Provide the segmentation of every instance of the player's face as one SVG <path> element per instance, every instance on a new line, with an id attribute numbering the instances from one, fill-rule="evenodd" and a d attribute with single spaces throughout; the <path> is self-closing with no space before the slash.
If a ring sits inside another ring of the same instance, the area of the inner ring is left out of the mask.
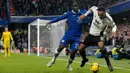
<path id="1" fill-rule="evenodd" d="M 8 28 L 6 26 L 5 31 L 8 31 Z"/>
<path id="2" fill-rule="evenodd" d="M 105 18 L 106 16 L 105 12 L 103 11 L 98 11 L 98 14 L 101 19 Z"/>
<path id="3" fill-rule="evenodd" d="M 77 13 L 78 13 L 79 9 L 79 7 L 77 3 L 73 3 L 72 6 L 72 10 Z"/>
<path id="4" fill-rule="evenodd" d="M 104 47 L 104 43 L 100 41 L 99 43 L 98 41 L 98 47 L 103 48 Z"/>

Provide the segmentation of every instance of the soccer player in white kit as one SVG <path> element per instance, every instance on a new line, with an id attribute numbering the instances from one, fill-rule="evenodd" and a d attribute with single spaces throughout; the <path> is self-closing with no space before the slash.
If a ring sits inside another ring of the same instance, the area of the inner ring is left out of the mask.
<path id="1" fill-rule="evenodd" d="M 82 20 L 86 18 L 90 13 L 93 13 L 93 19 L 91 24 L 89 33 L 88 35 L 82 43 L 80 44 L 78 49 L 79 49 L 80 54 L 82 58 L 82 61 L 80 67 L 83 67 L 88 60 L 86 57 L 85 48 L 93 45 L 97 45 L 99 41 L 100 42 L 103 42 L 101 38 L 103 36 L 105 28 L 108 26 L 111 26 L 112 28 L 112 33 L 115 34 L 117 27 L 115 24 L 115 23 L 111 17 L 105 10 L 105 8 L 101 7 L 92 6 L 86 13 L 80 16 L 81 21 Z M 101 51 L 106 61 L 108 67 L 110 71 L 113 71 L 113 68 L 109 60 L 109 57 L 108 57 L 106 49 L 104 48 L 105 49 L 101 49 Z"/>

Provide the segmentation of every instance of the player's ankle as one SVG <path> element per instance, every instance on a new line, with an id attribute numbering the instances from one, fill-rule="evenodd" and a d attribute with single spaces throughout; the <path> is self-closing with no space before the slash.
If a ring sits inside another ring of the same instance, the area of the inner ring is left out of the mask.
<path id="1" fill-rule="evenodd" d="M 54 57 L 57 58 L 58 57 L 60 53 L 58 52 L 54 54 Z"/>
<path id="2" fill-rule="evenodd" d="M 7 57 L 7 55 L 4 55 L 4 57 Z"/>

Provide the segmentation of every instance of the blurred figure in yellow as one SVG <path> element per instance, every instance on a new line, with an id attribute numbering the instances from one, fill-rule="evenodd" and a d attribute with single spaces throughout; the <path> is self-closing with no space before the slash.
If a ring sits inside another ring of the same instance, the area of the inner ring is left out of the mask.
<path id="1" fill-rule="evenodd" d="M 11 34 L 12 33 L 8 31 L 8 27 L 5 27 L 5 31 L 2 33 L 2 37 L 1 40 L 3 41 L 4 45 L 4 57 L 10 56 L 10 40 L 13 41 L 13 39 Z"/>

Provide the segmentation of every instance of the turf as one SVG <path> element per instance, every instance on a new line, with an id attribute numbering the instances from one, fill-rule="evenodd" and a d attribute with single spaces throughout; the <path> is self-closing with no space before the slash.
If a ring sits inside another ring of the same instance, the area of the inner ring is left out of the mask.
<path id="1" fill-rule="evenodd" d="M 27 54 L 12 54 L 11 57 L 3 57 L 3 54 L 0 54 L 0 73 L 93 73 L 90 70 L 90 64 L 94 62 L 98 62 L 101 66 L 101 68 L 99 72 L 100 73 L 130 73 L 130 63 L 129 65 L 130 60 L 126 60 L 126 59 L 116 61 L 112 59 L 111 60 L 112 63 L 115 69 L 113 72 L 111 72 L 107 69 L 104 59 L 97 59 L 94 57 L 89 57 L 90 60 L 88 64 L 83 68 L 81 68 L 79 67 L 81 59 L 80 57 L 77 57 L 75 61 L 72 65 L 72 66 L 74 70 L 72 71 L 68 71 L 65 67 L 67 62 L 67 58 L 69 57 L 59 57 L 54 65 L 50 68 L 46 67 L 46 65 L 51 59 L 51 57 L 42 56 L 38 57 L 35 55 L 28 56 Z"/>

